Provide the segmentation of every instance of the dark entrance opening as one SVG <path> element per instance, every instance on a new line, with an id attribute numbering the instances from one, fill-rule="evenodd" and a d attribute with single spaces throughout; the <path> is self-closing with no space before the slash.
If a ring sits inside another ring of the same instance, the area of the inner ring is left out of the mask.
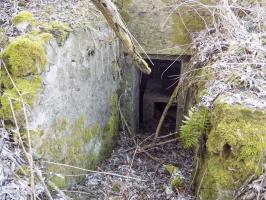
<path id="1" fill-rule="evenodd" d="M 178 84 L 181 67 L 181 62 L 172 60 L 152 59 L 152 63 L 148 60 L 146 60 L 152 69 L 152 73 L 149 75 L 141 74 L 140 86 L 139 119 L 140 129 L 146 132 L 154 132 L 158 123 L 162 113 L 169 99 L 177 84 Z M 175 131 L 177 105 L 176 101 L 172 106 L 168 112 L 161 131 L 167 133 Z"/>

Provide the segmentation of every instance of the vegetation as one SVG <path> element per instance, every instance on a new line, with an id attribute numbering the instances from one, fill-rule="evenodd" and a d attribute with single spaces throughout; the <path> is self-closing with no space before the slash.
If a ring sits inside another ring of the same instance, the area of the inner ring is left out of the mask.
<path id="1" fill-rule="evenodd" d="M 45 52 L 43 46 L 41 42 L 32 40 L 26 37 L 21 37 L 17 38 L 6 47 L 3 52 L 3 58 L 8 64 L 8 70 L 9 68 L 11 74 L 15 76 L 19 76 L 21 77 L 33 74 L 38 74 L 43 70 L 46 63 L 46 57 Z"/>
<path id="2" fill-rule="evenodd" d="M 34 22 L 34 18 L 32 13 L 27 11 L 22 11 L 20 12 L 15 16 L 12 18 L 12 23 L 15 25 L 17 25 L 23 22 L 26 22 L 30 24 L 33 22 Z"/>
<path id="3" fill-rule="evenodd" d="M 205 108 L 201 108 L 197 110 L 192 108 L 189 112 L 187 117 L 186 115 L 185 118 L 183 122 L 183 124 L 180 128 L 180 138 L 183 144 L 184 148 L 189 148 L 193 147 L 198 144 L 198 139 L 201 135 L 201 134 L 205 133 L 205 131 L 207 127 L 209 119 L 208 114 L 208 110 Z"/>

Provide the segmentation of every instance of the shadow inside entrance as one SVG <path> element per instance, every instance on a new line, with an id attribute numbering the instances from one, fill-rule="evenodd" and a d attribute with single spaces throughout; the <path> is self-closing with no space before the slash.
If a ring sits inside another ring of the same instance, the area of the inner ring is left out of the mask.
<path id="1" fill-rule="evenodd" d="M 147 60 L 152 70 L 151 75 L 141 74 L 140 84 L 139 115 L 139 119 L 140 129 L 145 132 L 149 132 L 151 133 L 155 132 L 156 127 L 158 123 L 162 113 L 171 95 L 175 88 L 178 83 L 179 79 L 181 64 L 179 61 L 168 60 L 152 59 L 153 65 Z M 175 130 L 177 105 L 176 101 L 171 107 L 168 112 L 165 120 L 162 127 L 162 133 L 167 133 L 176 131 Z"/>

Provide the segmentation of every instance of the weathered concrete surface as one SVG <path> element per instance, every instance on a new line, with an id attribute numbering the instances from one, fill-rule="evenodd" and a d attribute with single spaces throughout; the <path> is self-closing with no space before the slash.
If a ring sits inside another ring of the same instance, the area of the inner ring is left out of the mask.
<path id="1" fill-rule="evenodd" d="M 204 10 L 194 5 L 184 5 L 178 0 L 118 0 L 117 4 L 123 17 L 127 24 L 129 29 L 134 37 L 135 37 L 148 54 L 179 55 L 191 55 L 190 46 L 191 38 L 190 33 L 200 30 L 204 27 L 204 21 L 202 20 L 206 14 Z M 200 18 L 199 14 L 204 16 Z M 203 1 L 208 3 L 211 1 Z M 176 3 L 180 3 L 179 7 Z"/>
<path id="2" fill-rule="evenodd" d="M 140 81 L 140 72 L 134 65 L 128 56 L 127 55 L 124 59 L 120 60 L 120 64 L 122 67 L 124 72 L 123 75 L 122 89 L 121 100 L 121 110 L 133 134 L 137 133 L 139 126 L 139 95 L 140 85 L 139 87 Z"/>
<path id="3" fill-rule="evenodd" d="M 39 94 L 32 112 L 34 119 L 31 123 L 31 127 L 36 128 L 40 123 L 45 127 L 49 127 L 48 124 L 54 119 L 61 118 L 66 115 L 70 123 L 82 115 L 87 118 L 86 125 L 90 125 L 97 122 L 103 127 L 108 117 L 111 95 L 118 88 L 119 83 L 113 79 L 112 72 L 112 64 L 118 56 L 118 41 L 114 40 L 111 44 L 103 40 L 109 40 L 104 36 L 96 39 L 94 35 L 87 31 L 81 30 L 76 30 L 71 33 L 63 46 L 59 47 L 55 41 L 52 41 L 48 44 L 46 49 L 48 62 L 47 71 L 42 74 L 43 88 Z M 105 28 L 106 32 L 111 31 Z"/>
<path id="4" fill-rule="evenodd" d="M 23 31 L 17 33 L 17 37 L 4 46 L 3 54 L 1 55 L 14 82 L 14 86 L 4 68 L 1 69 L 1 83 L 2 89 L 0 113 L 0 117 L 11 125 L 15 123 L 9 101 L 9 98 L 13 105 L 18 124 L 22 134 L 26 133 L 26 128 L 30 130 L 34 158 L 52 162 L 60 163 L 87 169 L 92 169 L 110 153 L 118 135 L 119 118 L 118 111 L 118 91 L 121 87 L 121 76 L 118 61 L 123 57 L 120 53 L 119 41 L 101 16 L 93 19 L 87 18 L 86 25 L 78 26 L 71 28 L 68 24 L 57 21 L 37 21 L 30 12 L 24 11 L 15 16 L 23 21 L 13 25 L 17 27 L 20 23 L 24 23 L 25 15 L 30 16 L 31 20 Z M 72 174 L 81 173 L 71 168 L 45 163 L 46 173 Z M 52 180 L 60 187 L 72 185 L 80 178 L 74 177 L 66 178 L 53 175 Z M 27 126 L 23 110 L 22 102 L 19 93 L 24 99 L 29 124 Z"/>
<path id="5" fill-rule="evenodd" d="M 30 115 L 30 130 L 36 134 L 33 138 L 33 142 L 35 153 L 45 159 L 48 160 L 85 168 L 94 168 L 99 161 L 105 156 L 106 151 L 111 149 L 103 150 L 112 144 L 113 137 L 117 134 L 118 121 L 117 114 L 117 94 L 116 92 L 119 87 L 119 81 L 114 78 L 113 63 L 119 58 L 119 45 L 112 32 L 106 26 L 102 26 L 100 36 L 92 32 L 81 30 L 76 30 L 70 33 L 69 37 L 60 48 L 54 39 L 48 44 L 46 49 L 48 62 L 47 69 L 42 75 L 42 88 L 37 96 Z M 48 170 L 60 173 L 74 173 L 73 170 L 57 167 L 59 166 L 48 166 Z M 66 184 L 71 184 L 68 180 Z"/>

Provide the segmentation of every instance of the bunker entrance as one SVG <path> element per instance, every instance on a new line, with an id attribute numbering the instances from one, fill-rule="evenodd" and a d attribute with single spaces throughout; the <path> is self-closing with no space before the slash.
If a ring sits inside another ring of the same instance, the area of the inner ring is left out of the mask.
<path id="1" fill-rule="evenodd" d="M 141 74 L 140 84 L 139 115 L 139 119 L 140 129 L 146 132 L 154 132 L 165 107 L 169 99 L 177 84 L 178 84 L 181 67 L 181 62 L 172 60 L 152 59 L 151 62 L 148 60 L 146 60 L 153 72 L 149 75 Z M 167 133 L 175 131 L 176 123 L 177 102 L 174 102 L 167 114 L 162 127 L 162 134 L 163 132 Z"/>

